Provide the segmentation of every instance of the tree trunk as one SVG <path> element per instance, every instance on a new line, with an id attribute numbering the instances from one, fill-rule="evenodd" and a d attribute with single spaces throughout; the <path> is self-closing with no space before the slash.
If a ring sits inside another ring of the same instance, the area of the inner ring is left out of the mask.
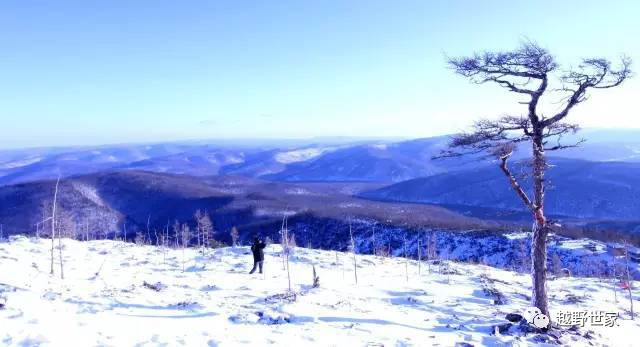
<path id="1" fill-rule="evenodd" d="M 546 286 L 547 266 L 547 247 L 546 243 L 547 237 L 549 231 L 546 218 L 544 214 L 544 193 L 545 189 L 544 180 L 544 175 L 546 167 L 545 155 L 542 142 L 542 129 L 537 129 L 536 134 L 533 138 L 533 177 L 534 199 L 534 208 L 533 215 L 534 219 L 533 234 L 531 246 L 531 255 L 532 295 L 532 305 L 538 308 L 544 314 L 549 316 L 547 290 Z"/>
<path id="2" fill-rule="evenodd" d="M 617 303 L 617 294 L 616 285 L 617 287 L 616 278 L 617 278 L 616 273 L 616 258 L 615 249 L 612 258 L 612 281 L 613 279 L 612 287 L 614 294 L 614 302 Z"/>
<path id="3" fill-rule="evenodd" d="M 150 215 L 148 215 L 147 225 L 146 233 L 147 233 L 146 237 L 146 241 L 150 244 L 151 244 L 150 233 Z M 143 244 L 147 244 L 145 243 L 143 242 Z"/>
<path id="4" fill-rule="evenodd" d="M 372 229 L 372 253 L 373 255 L 377 255 L 376 248 L 376 240 L 375 227 L 375 223 Z"/>
<path id="5" fill-rule="evenodd" d="M 53 275 L 54 273 L 54 264 L 55 232 L 55 227 L 56 207 L 58 188 L 60 179 L 59 175 L 56 184 L 55 189 L 52 209 L 51 230 L 51 259 L 50 274 Z"/>
<path id="6" fill-rule="evenodd" d="M 358 284 L 357 269 L 356 250 L 355 242 L 353 236 L 351 224 L 351 222 L 349 219 L 349 231 L 351 242 L 351 246 L 353 258 L 354 268 L 354 276 L 356 286 Z"/>
<path id="7" fill-rule="evenodd" d="M 282 253 L 282 260 L 283 270 L 287 269 L 286 268 L 286 262 L 285 257 L 287 250 L 288 237 L 285 232 L 285 225 L 286 215 L 283 216 L 282 224 L 280 232 L 281 239 Z"/>
<path id="8" fill-rule="evenodd" d="M 544 227 L 539 227 L 536 225 L 533 232 L 532 247 L 531 253 L 532 263 L 531 273 L 532 277 L 532 306 L 537 307 L 545 315 L 549 316 L 547 290 L 546 286 L 547 266 L 547 251 L 546 238 L 549 231 Z"/>
<path id="9" fill-rule="evenodd" d="M 631 320 L 635 320 L 634 309 L 633 305 L 632 284 L 632 279 L 630 275 L 629 262 L 629 249 L 628 244 L 629 243 L 625 242 L 625 258 L 626 278 L 627 288 L 630 304 L 630 314 Z"/>
<path id="10" fill-rule="evenodd" d="M 419 236 L 418 237 L 418 274 L 420 277 L 421 273 L 421 244 Z"/>
<path id="11" fill-rule="evenodd" d="M 64 275 L 63 258 L 63 253 L 62 236 L 61 230 L 59 230 L 58 233 L 58 241 L 59 255 L 60 267 L 60 271 L 61 279 L 64 279 Z"/>
<path id="12" fill-rule="evenodd" d="M 408 259 L 407 248 L 406 235 L 407 234 L 403 235 L 403 249 L 405 260 L 405 272 L 406 280 L 408 283 Z"/>

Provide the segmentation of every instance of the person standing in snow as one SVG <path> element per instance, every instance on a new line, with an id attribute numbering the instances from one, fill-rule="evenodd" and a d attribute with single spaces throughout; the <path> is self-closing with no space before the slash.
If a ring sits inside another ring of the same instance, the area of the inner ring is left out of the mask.
<path id="1" fill-rule="evenodd" d="M 256 237 L 255 236 L 251 249 L 253 256 L 254 264 L 250 274 L 254 273 L 257 267 L 259 267 L 259 273 L 262 273 L 263 271 L 264 251 L 263 251 L 266 246 L 267 245 Z"/>

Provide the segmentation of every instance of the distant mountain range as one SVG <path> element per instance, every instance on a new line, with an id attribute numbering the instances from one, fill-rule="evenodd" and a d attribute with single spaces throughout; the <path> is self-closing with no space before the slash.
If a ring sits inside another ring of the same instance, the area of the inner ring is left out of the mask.
<path id="1" fill-rule="evenodd" d="M 568 217 L 577 218 L 630 220 L 640 220 L 640 162 L 598 162 L 560 158 L 554 158 L 549 161 L 553 166 L 547 171 L 546 209 L 547 213 Z M 361 196 L 378 200 L 451 205 L 474 206 L 506 211 L 512 210 L 524 211 L 523 205 L 511 188 L 502 172 L 496 164 L 456 172 L 452 172 L 409 180 L 378 189 L 362 193 Z M 521 172 L 525 163 L 519 162 L 513 165 L 512 171 L 516 173 Z M 530 180 L 522 179 L 522 184 L 529 193 L 531 186 Z"/>
<path id="2" fill-rule="evenodd" d="M 159 158 L 174 154 L 183 153 L 193 147 L 187 145 L 173 144 L 153 144 L 149 145 L 124 145 L 102 146 L 82 148 L 42 148 L 19 150 L 0 151 L 0 184 L 7 184 L 54 178 L 60 175 L 64 177 L 75 175 L 98 172 L 131 163 L 152 158 Z"/>
<path id="3" fill-rule="evenodd" d="M 217 225 L 225 230 L 234 225 L 252 225 L 265 222 L 276 223 L 283 213 L 309 214 L 317 218 L 343 220 L 348 217 L 368 218 L 393 225 L 437 225 L 449 228 L 478 226 L 489 228 L 508 222 L 528 223 L 529 217 L 493 160 L 477 156 L 432 160 L 448 144 L 447 136 L 396 142 L 370 139 L 350 140 L 342 139 L 272 142 L 266 144 L 225 142 L 214 143 L 198 142 L 139 145 L 115 145 L 80 148 L 48 148 L 0 151 L 0 223 L 10 232 L 31 232 L 43 218 L 43 205 L 51 201 L 54 181 L 58 174 L 63 178 L 59 206 L 72 216 L 78 225 L 89 225 L 98 230 L 117 232 L 127 225 L 130 231 L 146 228 L 147 223 L 157 228 L 172 220 L 191 220 L 196 209 L 205 209 L 214 212 Z M 599 229 L 640 230 L 640 131 L 592 131 L 583 133 L 588 142 L 579 148 L 549 154 L 552 167 L 548 172 L 547 213 L 562 220 Z M 513 171 L 519 173 L 527 158 L 527 148 L 521 148 L 512 159 Z M 524 179 L 523 184 L 528 189 L 529 183 Z"/>
<path id="4" fill-rule="evenodd" d="M 396 142 L 368 139 L 314 139 L 310 141 L 292 141 L 243 142 L 222 141 L 156 144 L 144 145 L 116 145 L 79 148 L 50 148 L 0 151 L 0 185 L 10 184 L 57 177 L 66 177 L 110 170 L 142 170 L 155 172 L 184 174 L 193 176 L 236 175 L 279 181 L 370 182 L 400 182 L 406 180 L 490 165 L 490 162 L 479 157 L 432 160 L 447 144 L 448 136 Z M 609 130 L 589 130 L 582 134 L 588 141 L 582 147 L 549 154 L 568 158 L 595 161 L 613 161 L 640 162 L 640 130 L 617 131 Z M 515 159 L 526 157 L 527 150 L 516 153 Z"/>
<path id="5" fill-rule="evenodd" d="M 96 237 L 118 233 L 121 237 L 126 229 L 128 237 L 134 237 L 137 231 L 162 230 L 175 221 L 193 224 L 195 210 L 207 211 L 212 217 L 216 228 L 224 240 L 232 226 L 258 228 L 260 224 L 277 224 L 281 222 L 283 215 L 299 215 L 308 221 L 324 219 L 345 224 L 348 218 L 375 220 L 392 225 L 437 226 L 445 228 L 489 228 L 498 224 L 470 217 L 436 206 L 369 201 L 355 197 L 359 192 L 380 187 L 377 183 L 303 183 L 273 182 L 237 176 L 200 177 L 129 170 L 78 176 L 61 180 L 58 196 L 58 217 L 62 219 L 66 216 L 74 221 L 77 233 L 87 231 Z M 45 180 L 0 187 L 0 221 L 6 234 L 19 233 L 34 233 L 40 228 L 37 224 L 51 214 L 50 204 L 54 195 L 55 180 Z M 49 227 L 42 232 L 48 233 Z"/>

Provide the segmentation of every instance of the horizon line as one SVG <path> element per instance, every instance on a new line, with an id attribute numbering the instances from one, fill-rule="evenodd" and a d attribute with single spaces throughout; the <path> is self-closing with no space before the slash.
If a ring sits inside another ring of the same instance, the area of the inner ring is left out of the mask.
<path id="1" fill-rule="evenodd" d="M 371 141 L 396 141 L 400 142 L 449 136 L 456 134 L 452 132 L 438 135 L 420 136 L 415 137 L 411 136 L 369 135 L 371 136 L 356 135 L 352 136 L 346 135 L 333 135 L 311 136 L 292 137 L 288 136 L 284 137 L 269 136 L 261 137 L 232 137 L 210 138 L 195 138 L 175 139 L 163 141 L 162 140 L 110 142 L 91 144 L 63 145 L 42 145 L 9 147 L 0 147 L 0 152 L 8 151 L 27 150 L 50 149 L 82 149 L 106 147 L 112 146 L 141 145 L 182 144 L 196 143 L 201 142 L 201 145 L 214 144 L 217 142 L 230 142 L 251 141 L 255 142 L 264 141 L 275 142 L 279 141 L 286 142 L 324 140 L 332 139 L 337 140 L 342 140 L 346 142 Z M 578 133 L 585 131 L 601 130 L 616 131 L 640 131 L 640 127 L 634 128 L 606 127 L 586 127 L 580 129 Z M 306 144 L 311 146 L 312 143 Z"/>

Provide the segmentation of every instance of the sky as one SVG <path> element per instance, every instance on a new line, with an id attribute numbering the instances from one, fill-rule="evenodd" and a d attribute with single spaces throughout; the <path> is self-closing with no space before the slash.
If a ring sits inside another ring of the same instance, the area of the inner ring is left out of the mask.
<path id="1" fill-rule="evenodd" d="M 447 69 L 446 57 L 462 56 L 485 50 L 506 50 L 515 48 L 524 40 L 533 40 L 550 51 L 564 67 L 576 66 L 583 57 L 603 56 L 614 60 L 624 53 L 640 64 L 640 1 L 555 1 L 237 1 L 164 1 L 158 0 L 114 1 L 49 1 L 7 0 L 0 2 L 0 148 L 79 145 L 217 138 L 298 138 L 331 136 L 396 137 L 415 138 L 451 133 L 465 129 L 476 118 L 523 112 L 519 97 L 496 86 L 473 84 Z M 634 78 L 616 89 L 594 92 L 589 100 L 575 109 L 570 118 L 586 127 L 640 128 L 636 99 L 640 94 L 640 78 Z"/>

